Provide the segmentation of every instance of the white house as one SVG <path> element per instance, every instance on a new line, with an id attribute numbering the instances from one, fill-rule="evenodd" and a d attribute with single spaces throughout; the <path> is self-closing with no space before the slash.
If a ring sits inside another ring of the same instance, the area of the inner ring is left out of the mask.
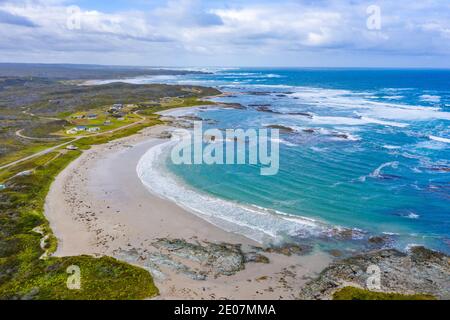
<path id="1" fill-rule="evenodd" d="M 73 145 L 70 145 L 65 148 L 68 150 L 72 150 L 70 151 L 78 150 L 78 147 L 77 147 Z"/>
<path id="2" fill-rule="evenodd" d="M 78 126 L 76 127 L 66 131 L 66 134 L 70 134 L 71 135 L 76 134 L 81 131 L 85 131 L 88 129 L 84 126 Z"/>
<path id="3" fill-rule="evenodd" d="M 91 127 L 86 130 L 91 133 L 95 132 L 99 132 L 100 130 L 100 128 L 98 127 Z"/>

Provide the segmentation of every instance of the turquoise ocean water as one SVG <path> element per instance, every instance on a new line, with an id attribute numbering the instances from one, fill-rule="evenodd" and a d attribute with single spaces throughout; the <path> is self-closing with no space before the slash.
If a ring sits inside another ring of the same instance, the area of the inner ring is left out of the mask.
<path id="1" fill-rule="evenodd" d="M 281 134 L 280 157 L 280 172 L 274 176 L 260 176 L 258 166 L 244 165 L 174 165 L 163 148 L 149 152 L 141 161 L 138 171 L 143 181 L 148 187 L 222 227 L 244 234 L 259 241 L 285 241 L 318 243 L 324 247 L 337 245 L 353 250 L 367 243 L 367 238 L 373 235 L 384 235 L 390 237 L 387 245 L 403 249 L 415 244 L 421 244 L 450 253 L 450 70 L 374 70 L 350 69 L 217 69 L 211 74 L 133 79 L 137 83 L 160 82 L 213 86 L 231 95 L 214 100 L 242 104 L 246 109 L 213 108 L 208 110 L 198 109 L 189 112 L 209 120 L 208 128 L 262 128 L 269 125 L 282 125 L 293 129 L 294 133 Z M 352 236 L 344 240 L 337 230 L 353 229 Z"/>

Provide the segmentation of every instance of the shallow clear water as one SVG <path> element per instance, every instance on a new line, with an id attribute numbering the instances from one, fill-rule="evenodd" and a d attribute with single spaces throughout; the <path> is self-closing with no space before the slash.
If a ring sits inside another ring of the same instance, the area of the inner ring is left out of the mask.
<path id="1" fill-rule="evenodd" d="M 368 234 L 395 234 L 395 246 L 402 249 L 411 244 L 422 244 L 450 253 L 450 70 L 372 70 L 350 69 L 249 69 L 219 70 L 212 74 L 132 80 L 136 82 L 161 82 L 198 84 L 218 87 L 223 91 L 237 94 L 216 99 L 225 102 L 236 102 L 248 107 L 246 110 L 226 109 L 195 110 L 201 118 L 217 120 L 217 124 L 208 126 L 219 128 L 261 128 L 268 125 L 282 125 L 296 129 L 296 134 L 281 134 L 280 159 L 280 172 L 274 176 L 260 176 L 258 166 L 226 165 L 173 165 L 168 157 L 164 165 L 176 178 L 169 174 L 163 179 L 174 179 L 174 185 L 165 191 L 165 196 L 173 198 L 181 204 L 208 216 L 218 216 L 228 224 L 239 224 L 247 234 L 251 228 L 267 235 L 292 239 L 314 237 L 318 233 L 331 231 L 322 225 L 357 228 Z M 299 227 L 285 214 L 314 219 L 320 227 L 313 226 L 310 220 L 301 220 Z M 272 113 L 258 111 L 255 105 L 270 105 Z M 312 115 L 291 115 L 300 112 Z M 205 197 L 211 202 L 204 206 Z M 285 217 L 281 221 L 277 215 Z"/>

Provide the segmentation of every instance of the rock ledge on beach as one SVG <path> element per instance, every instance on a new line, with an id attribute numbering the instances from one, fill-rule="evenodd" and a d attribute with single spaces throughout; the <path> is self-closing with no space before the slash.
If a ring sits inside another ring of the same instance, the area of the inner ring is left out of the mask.
<path id="1" fill-rule="evenodd" d="M 318 278 L 308 283 L 301 291 L 299 297 L 301 299 L 331 299 L 333 293 L 342 288 L 348 286 L 366 288 L 366 283 L 370 275 L 367 271 L 369 266 L 374 265 L 381 269 L 381 292 L 389 292 L 405 294 L 428 294 L 440 299 L 450 299 L 450 259 L 447 255 L 421 247 L 413 247 L 407 254 L 394 249 L 387 249 L 375 251 L 345 259 L 334 263 L 321 272 Z"/>

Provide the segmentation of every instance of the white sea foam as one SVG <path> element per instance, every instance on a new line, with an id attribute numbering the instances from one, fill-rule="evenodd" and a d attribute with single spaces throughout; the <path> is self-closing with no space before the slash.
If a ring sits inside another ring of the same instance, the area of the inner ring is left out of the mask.
<path id="1" fill-rule="evenodd" d="M 404 98 L 405 97 L 400 95 L 396 95 L 394 96 L 385 96 L 381 97 L 384 99 L 391 100 L 400 100 Z"/>
<path id="2" fill-rule="evenodd" d="M 270 141 L 275 142 L 279 144 L 281 144 L 291 147 L 297 146 L 297 144 L 295 144 L 285 140 L 286 139 L 277 139 L 271 138 Z"/>
<path id="3" fill-rule="evenodd" d="M 352 117 L 325 116 L 324 116 L 314 116 L 311 120 L 312 123 L 320 125 L 339 125 L 358 126 L 370 124 L 377 124 L 386 126 L 390 126 L 403 128 L 408 126 L 408 123 L 403 123 L 391 121 L 380 120 L 375 118 L 365 117 L 352 118 Z"/>
<path id="4" fill-rule="evenodd" d="M 319 88 L 293 87 L 292 89 L 297 91 L 290 96 L 297 98 L 302 103 L 322 108 L 339 109 L 355 112 L 361 116 L 374 120 L 369 123 L 377 121 L 383 124 L 381 121 L 388 120 L 422 121 L 433 119 L 441 119 L 450 120 L 450 113 L 444 111 L 437 107 L 409 105 L 398 103 L 377 101 L 370 93 L 360 92 L 354 92 L 346 90 L 324 89 Z M 399 99 L 401 96 L 393 96 Z M 365 124 L 363 121 L 358 124 Z M 356 125 L 354 120 L 352 125 Z"/>
<path id="5" fill-rule="evenodd" d="M 151 148 L 140 160 L 136 169 L 139 177 L 149 191 L 159 196 L 175 202 L 182 207 L 196 215 L 226 230 L 242 234 L 260 243 L 278 241 L 286 236 L 303 237 L 325 234 L 330 234 L 333 228 L 317 221 L 255 206 L 249 206 L 216 198 L 196 190 L 185 184 L 166 169 L 163 161 L 165 153 L 176 141 L 170 141 Z"/>
<path id="6" fill-rule="evenodd" d="M 398 167 L 399 163 L 400 162 L 395 161 L 394 162 L 390 162 L 386 163 L 383 164 L 373 171 L 370 175 L 372 177 L 377 178 L 381 177 L 381 172 L 384 168 L 389 167 L 391 167 L 395 169 Z"/>
<path id="7" fill-rule="evenodd" d="M 445 143 L 450 143 L 450 139 L 446 138 L 439 137 L 430 135 L 429 138 L 432 140 Z"/>
<path id="8" fill-rule="evenodd" d="M 398 168 L 399 162 L 395 161 L 393 162 L 388 162 L 381 165 L 373 171 L 373 172 L 366 176 L 360 176 L 358 180 L 362 182 L 364 182 L 366 181 L 368 177 L 373 178 L 381 178 L 382 176 L 382 170 L 387 167 L 391 167 L 395 169 Z"/>
<path id="9" fill-rule="evenodd" d="M 419 219 L 420 217 L 421 216 L 412 212 L 410 212 L 406 217 L 410 219 Z"/>
<path id="10" fill-rule="evenodd" d="M 441 99 L 441 97 L 436 95 L 429 95 L 425 94 L 425 95 L 420 96 L 420 98 L 422 101 L 435 103 L 439 103 Z"/>
<path id="11" fill-rule="evenodd" d="M 388 145 L 384 145 L 383 148 L 390 150 L 392 150 L 401 149 L 401 148 L 400 146 Z"/>

